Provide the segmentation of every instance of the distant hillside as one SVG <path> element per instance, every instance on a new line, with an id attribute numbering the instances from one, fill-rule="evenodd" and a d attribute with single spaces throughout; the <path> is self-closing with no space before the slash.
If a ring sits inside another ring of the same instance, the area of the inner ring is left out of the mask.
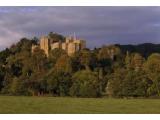
<path id="1" fill-rule="evenodd" d="M 132 52 L 136 52 L 141 54 L 142 55 L 146 58 L 151 54 L 154 53 L 160 53 L 160 44 L 145 43 L 144 44 L 134 45 L 121 45 L 117 44 L 116 46 L 119 46 L 124 54 L 125 52 L 126 54 L 126 51 Z"/>

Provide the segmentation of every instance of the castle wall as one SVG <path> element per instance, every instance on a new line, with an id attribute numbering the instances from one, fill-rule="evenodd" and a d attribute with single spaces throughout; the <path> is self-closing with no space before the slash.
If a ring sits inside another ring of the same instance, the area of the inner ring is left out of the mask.
<path id="1" fill-rule="evenodd" d="M 69 43 L 68 46 L 68 51 L 67 52 L 69 56 L 70 56 L 76 52 L 76 44 L 74 43 Z"/>
<path id="2" fill-rule="evenodd" d="M 66 51 L 68 50 L 68 44 L 66 43 L 62 43 L 62 49 Z"/>
<path id="3" fill-rule="evenodd" d="M 56 43 L 49 42 L 51 41 L 47 38 L 49 37 L 42 37 L 40 40 L 40 48 L 44 50 L 47 56 L 49 55 L 49 51 L 50 49 L 52 50 L 57 48 L 65 50 L 69 56 L 73 55 L 74 53 L 80 50 L 85 48 L 86 47 L 86 43 L 84 40 L 76 39 L 72 38 L 74 37 L 66 37 L 66 41 L 62 43 L 63 42 L 54 42 Z"/>
<path id="4" fill-rule="evenodd" d="M 40 40 L 40 47 L 43 51 L 44 49 L 44 51 L 48 57 L 49 54 L 49 50 L 50 46 L 49 45 L 49 41 L 48 37 L 42 37 Z"/>
<path id="5" fill-rule="evenodd" d="M 61 45 L 62 46 L 60 42 L 55 42 L 57 43 L 52 43 L 51 46 L 51 50 L 58 48 L 56 49 L 61 49 Z"/>

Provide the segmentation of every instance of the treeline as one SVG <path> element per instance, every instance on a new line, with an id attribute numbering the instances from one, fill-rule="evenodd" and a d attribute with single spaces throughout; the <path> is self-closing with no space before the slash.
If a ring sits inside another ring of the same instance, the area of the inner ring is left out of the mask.
<path id="1" fill-rule="evenodd" d="M 84 49 L 76 53 L 71 57 L 66 54 L 66 52 L 60 49 L 55 49 L 49 52 L 49 58 L 45 55 L 44 51 L 38 48 L 31 52 L 31 48 L 32 44 L 38 44 L 38 39 L 36 38 L 30 40 L 26 38 L 22 38 L 17 44 L 13 45 L 9 48 L 0 52 L 0 90 L 1 94 L 12 95 L 29 95 L 44 96 L 48 95 L 55 96 L 62 96 L 85 97 L 99 97 L 103 96 L 120 97 L 151 97 L 160 96 L 160 55 L 158 52 L 156 53 L 147 49 L 147 54 L 143 51 L 131 50 L 127 50 L 130 48 L 118 45 L 114 45 L 104 46 L 100 48 L 92 50 L 88 49 Z M 64 37 L 55 33 L 50 33 L 49 35 L 52 39 L 59 40 L 64 40 Z M 158 46 L 157 50 L 160 50 Z"/>
<path id="2" fill-rule="evenodd" d="M 153 53 L 160 53 L 160 49 L 158 48 L 160 48 L 160 44 L 145 43 L 144 44 L 134 45 L 115 45 L 119 47 L 120 47 L 120 48 L 123 53 L 127 53 L 125 52 L 128 51 L 132 53 L 133 52 L 140 53 L 138 54 L 144 55 L 142 56 L 146 58 Z"/>

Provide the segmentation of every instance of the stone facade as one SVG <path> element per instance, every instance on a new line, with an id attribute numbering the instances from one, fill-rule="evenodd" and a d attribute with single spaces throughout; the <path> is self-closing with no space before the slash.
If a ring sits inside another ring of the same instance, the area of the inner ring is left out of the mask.
<path id="1" fill-rule="evenodd" d="M 41 37 L 40 42 L 40 49 L 44 50 L 44 51 L 47 56 L 49 55 L 49 51 L 57 48 L 60 49 L 62 49 L 66 51 L 69 56 L 73 55 L 74 53 L 85 48 L 86 48 L 86 42 L 83 40 L 77 39 L 73 37 L 66 37 L 66 38 L 65 42 L 59 42 L 61 41 L 57 42 L 53 42 L 53 40 L 50 40 L 46 35 L 45 37 Z M 34 45 L 32 49 L 33 51 L 34 47 Z"/>
<path id="2" fill-rule="evenodd" d="M 49 42 L 50 42 L 48 38 L 49 37 L 41 37 L 40 42 L 40 49 L 44 50 L 45 53 L 48 57 L 49 53 L 50 46 Z"/>
<path id="3" fill-rule="evenodd" d="M 61 42 L 54 42 L 56 43 L 52 43 L 51 46 L 51 51 L 52 49 L 61 48 Z"/>

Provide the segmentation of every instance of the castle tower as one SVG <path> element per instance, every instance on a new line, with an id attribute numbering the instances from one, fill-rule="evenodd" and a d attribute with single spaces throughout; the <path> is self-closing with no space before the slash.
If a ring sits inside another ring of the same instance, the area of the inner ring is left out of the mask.
<path id="1" fill-rule="evenodd" d="M 68 43 L 68 48 L 67 52 L 69 56 L 70 56 L 76 52 L 76 44 L 72 42 L 70 43 Z"/>
<path id="2" fill-rule="evenodd" d="M 76 48 L 77 52 L 78 50 L 82 50 L 82 49 L 86 48 L 86 42 L 83 40 L 81 40 L 77 39 L 79 40 L 74 40 L 74 43 L 76 44 Z"/>
<path id="3" fill-rule="evenodd" d="M 76 39 L 75 34 L 74 37 L 66 37 L 66 42 L 64 46 L 66 46 L 67 49 L 66 50 L 69 56 L 73 55 L 74 53 L 85 48 L 86 48 L 86 42 L 84 40 Z M 61 47 L 64 48 L 66 47 Z"/>
<path id="4" fill-rule="evenodd" d="M 62 49 L 66 51 L 68 50 L 68 43 L 62 43 Z"/>
<path id="5" fill-rule="evenodd" d="M 40 42 L 40 47 L 43 51 L 44 49 L 45 54 L 48 56 L 49 55 L 49 51 L 50 47 L 49 46 L 50 42 L 48 38 L 49 37 L 41 37 Z"/>

